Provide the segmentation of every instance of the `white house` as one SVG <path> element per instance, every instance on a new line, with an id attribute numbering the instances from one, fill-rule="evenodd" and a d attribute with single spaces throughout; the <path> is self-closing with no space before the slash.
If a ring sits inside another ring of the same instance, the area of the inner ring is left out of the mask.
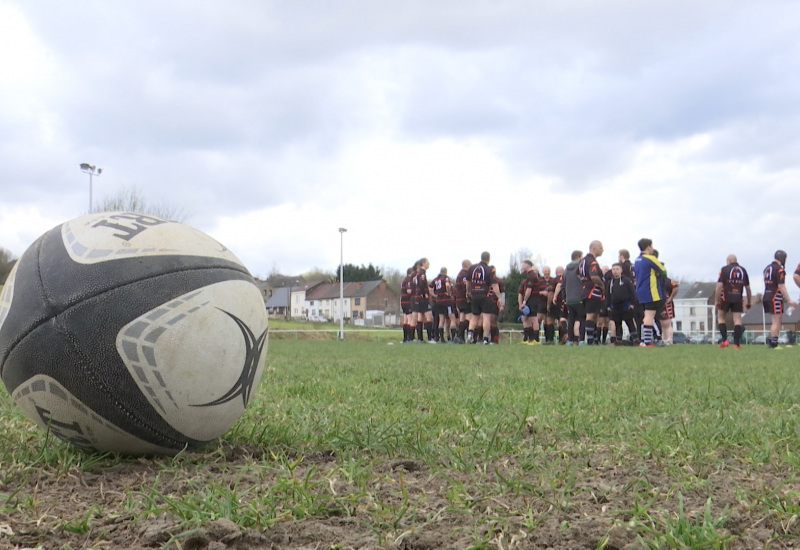
<path id="1" fill-rule="evenodd" d="M 716 329 L 715 323 L 714 298 L 716 283 L 696 282 L 690 285 L 686 283 L 679 285 L 678 293 L 674 299 L 675 315 L 673 322 L 674 330 L 683 332 L 692 337 L 696 337 L 709 333 L 713 333 Z"/>

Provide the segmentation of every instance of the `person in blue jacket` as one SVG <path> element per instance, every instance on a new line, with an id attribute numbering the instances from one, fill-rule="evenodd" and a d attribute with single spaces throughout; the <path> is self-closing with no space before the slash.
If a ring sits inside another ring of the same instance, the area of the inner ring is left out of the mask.
<path id="1" fill-rule="evenodd" d="M 636 295 L 644 311 L 644 315 L 641 330 L 641 347 L 654 347 L 655 318 L 665 299 L 664 280 L 667 273 L 665 267 L 653 253 L 654 252 L 652 240 L 647 238 L 643 238 L 637 243 L 641 252 L 634 262 L 634 271 L 636 283 Z"/>

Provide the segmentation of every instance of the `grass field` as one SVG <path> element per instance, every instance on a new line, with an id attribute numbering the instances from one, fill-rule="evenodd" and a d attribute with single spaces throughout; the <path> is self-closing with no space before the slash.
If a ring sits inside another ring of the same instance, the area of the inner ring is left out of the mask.
<path id="1" fill-rule="evenodd" d="M 496 548 L 792 548 L 800 546 L 800 507 L 798 409 L 800 401 L 800 347 L 771 351 L 759 346 L 722 350 L 712 346 L 675 346 L 663 349 L 520 346 L 387 345 L 386 341 L 271 339 L 267 367 L 257 396 L 236 426 L 206 452 L 188 452 L 172 458 L 130 459 L 84 454 L 50 438 L 22 417 L 5 392 L 0 400 L 4 428 L 0 456 L 0 548 L 259 548 Z"/>

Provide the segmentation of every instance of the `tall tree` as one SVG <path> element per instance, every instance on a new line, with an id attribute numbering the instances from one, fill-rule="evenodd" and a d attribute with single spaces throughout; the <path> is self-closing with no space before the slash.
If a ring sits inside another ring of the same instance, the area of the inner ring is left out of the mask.
<path id="1" fill-rule="evenodd" d="M 505 291 L 505 307 L 504 322 L 516 322 L 520 314 L 519 310 L 517 297 L 519 286 L 522 282 L 524 278 L 524 274 L 518 266 L 511 264 L 509 274 L 503 280 Z M 520 261 L 525 260 L 523 257 Z"/>
<path id="2" fill-rule="evenodd" d="M 370 281 L 381 280 L 383 276 L 380 269 L 375 267 L 371 263 L 367 266 L 357 266 L 348 263 L 343 265 L 343 274 L 345 282 L 351 282 Z M 341 271 L 341 264 L 336 270 L 334 282 L 339 282 Z"/>

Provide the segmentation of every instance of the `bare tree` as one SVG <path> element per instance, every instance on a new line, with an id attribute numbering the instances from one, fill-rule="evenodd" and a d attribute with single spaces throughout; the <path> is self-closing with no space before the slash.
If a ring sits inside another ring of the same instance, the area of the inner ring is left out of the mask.
<path id="1" fill-rule="evenodd" d="M 13 257 L 12 253 L 8 250 L 4 248 L 0 247 L 0 284 L 4 284 L 8 276 L 16 261 Z"/>
<path id="2" fill-rule="evenodd" d="M 314 266 L 311 270 L 307 272 L 302 274 L 302 278 L 307 281 L 318 281 L 333 282 L 336 276 L 329 270 L 324 270 L 318 266 Z"/>
<path id="3" fill-rule="evenodd" d="M 393 290 L 399 295 L 401 291 L 401 284 L 406 275 L 405 271 L 402 271 L 396 268 L 384 266 L 381 266 L 381 270 L 383 274 L 383 278 L 386 282 L 388 287 Z"/>
<path id="4" fill-rule="evenodd" d="M 524 260 L 532 260 L 532 251 L 526 247 L 522 247 L 514 254 L 510 256 L 509 264 L 509 268 L 511 272 L 516 272 L 521 271 L 521 265 Z"/>
<path id="5" fill-rule="evenodd" d="M 146 199 L 136 186 L 121 190 L 116 196 L 106 196 L 103 202 L 98 209 L 100 211 L 123 211 L 136 212 L 152 215 L 179 222 L 184 222 L 190 217 L 184 208 L 166 204 L 150 205 Z"/>

